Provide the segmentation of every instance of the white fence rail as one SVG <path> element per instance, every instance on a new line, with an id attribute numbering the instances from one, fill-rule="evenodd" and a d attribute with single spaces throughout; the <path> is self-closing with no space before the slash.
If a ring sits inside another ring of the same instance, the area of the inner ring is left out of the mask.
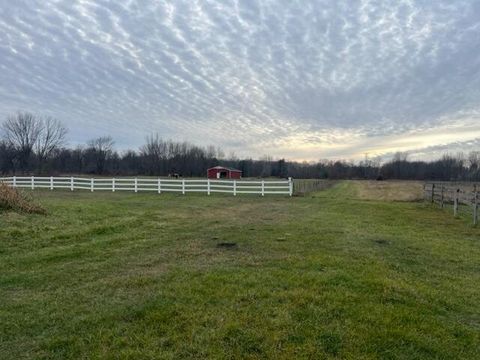
<path id="1" fill-rule="evenodd" d="M 51 190 L 59 189 L 99 191 L 132 191 L 136 192 L 143 191 L 150 191 L 159 193 L 166 192 L 179 192 L 183 194 L 190 192 L 197 192 L 209 194 L 216 193 L 242 194 L 275 195 L 287 195 L 292 196 L 293 192 L 293 181 L 290 177 L 288 180 L 259 180 L 255 181 L 243 180 L 222 180 L 200 179 L 175 179 L 153 178 L 91 178 L 69 177 L 19 177 L 15 176 L 11 177 L 0 178 L 0 182 L 4 182 L 11 186 L 21 188 L 29 188 L 33 190 L 42 188 Z"/>

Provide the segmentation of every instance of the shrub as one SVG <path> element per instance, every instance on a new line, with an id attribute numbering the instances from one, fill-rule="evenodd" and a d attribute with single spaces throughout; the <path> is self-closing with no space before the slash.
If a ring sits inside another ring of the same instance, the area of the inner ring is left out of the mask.
<path id="1" fill-rule="evenodd" d="M 0 183 L 0 210 L 11 210 L 25 213 L 46 214 L 46 210 L 41 206 L 35 203 L 32 198 L 23 192 L 11 187 L 4 183 Z"/>

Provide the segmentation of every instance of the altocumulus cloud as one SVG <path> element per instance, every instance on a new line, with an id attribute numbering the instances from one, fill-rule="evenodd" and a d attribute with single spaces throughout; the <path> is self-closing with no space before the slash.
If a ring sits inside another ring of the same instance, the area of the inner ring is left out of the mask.
<path id="1" fill-rule="evenodd" d="M 0 117 L 21 109 L 54 116 L 68 124 L 72 143 L 80 143 L 91 137 L 110 133 L 123 148 L 139 146 L 147 133 L 156 132 L 165 137 L 205 144 L 214 143 L 243 156 L 269 154 L 293 159 L 358 158 L 366 153 L 385 156 L 396 151 L 408 151 L 419 157 L 432 157 L 442 152 L 478 148 L 480 141 L 480 4 L 477 0 L 435 1 L 372 1 L 246 0 L 224 1 L 194 0 L 174 1 L 66 0 L 20 1 L 0 0 Z"/>

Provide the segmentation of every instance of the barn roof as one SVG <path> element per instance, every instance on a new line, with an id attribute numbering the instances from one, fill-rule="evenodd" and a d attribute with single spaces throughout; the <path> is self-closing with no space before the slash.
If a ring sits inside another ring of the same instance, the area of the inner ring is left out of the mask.
<path id="1" fill-rule="evenodd" d="M 214 169 L 221 170 L 219 169 L 224 170 L 225 170 L 237 172 L 242 172 L 242 171 L 237 169 L 225 167 L 223 166 L 217 166 L 207 169 L 210 170 Z"/>

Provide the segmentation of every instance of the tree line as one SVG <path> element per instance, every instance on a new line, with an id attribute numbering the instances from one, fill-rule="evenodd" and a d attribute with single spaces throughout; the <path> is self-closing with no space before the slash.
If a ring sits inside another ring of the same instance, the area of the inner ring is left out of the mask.
<path id="1" fill-rule="evenodd" d="M 162 139 L 158 134 L 149 135 L 139 149 L 119 152 L 114 148 L 115 142 L 109 135 L 92 139 L 83 146 L 72 148 L 67 146 L 67 128 L 55 118 L 37 116 L 26 112 L 20 112 L 8 117 L 0 126 L 0 174 L 5 175 L 14 174 L 18 175 L 35 174 L 41 175 L 80 174 L 126 176 L 146 175 L 153 176 L 165 176 L 172 175 L 188 177 L 202 177 L 206 175 L 206 168 L 218 165 L 236 168 L 243 172 L 243 177 L 280 177 L 338 179 L 387 179 L 480 181 L 480 151 L 473 151 L 467 154 L 445 155 L 440 159 L 433 161 L 409 161 L 407 154 L 398 153 L 389 161 L 382 164 L 379 159 L 366 159 L 357 163 L 343 160 L 324 160 L 313 163 L 289 161 L 283 159 L 275 160 L 268 156 L 258 159 L 239 159 L 233 154 L 227 157 L 222 149 L 214 146 L 201 147 L 190 143 Z"/>

